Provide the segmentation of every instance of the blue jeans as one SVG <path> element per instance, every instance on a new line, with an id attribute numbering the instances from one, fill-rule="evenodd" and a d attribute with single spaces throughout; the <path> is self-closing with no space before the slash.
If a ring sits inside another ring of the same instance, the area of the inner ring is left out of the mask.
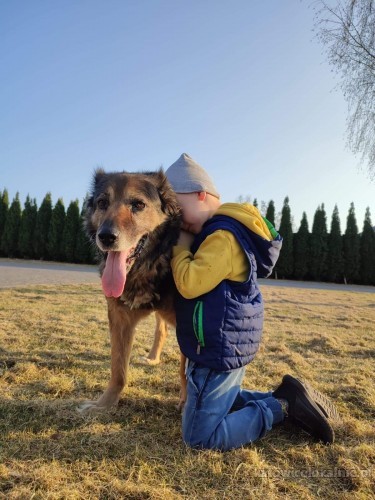
<path id="1" fill-rule="evenodd" d="M 273 425 L 284 420 L 280 402 L 272 396 L 272 392 L 257 392 L 240 389 L 245 372 L 245 367 L 225 372 L 218 372 L 199 365 L 189 360 L 186 371 L 187 383 L 187 397 L 182 418 L 182 430 L 184 442 L 192 448 L 213 449 L 224 451 L 239 447 L 252 442 L 263 436 L 271 429 Z"/>

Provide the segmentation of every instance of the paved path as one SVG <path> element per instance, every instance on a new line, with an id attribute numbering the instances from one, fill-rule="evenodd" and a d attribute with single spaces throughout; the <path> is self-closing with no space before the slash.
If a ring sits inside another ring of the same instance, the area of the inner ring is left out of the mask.
<path id="1" fill-rule="evenodd" d="M 96 266 L 69 264 L 50 262 L 33 261 L 12 259 L 0 259 L 0 288 L 9 288 L 28 285 L 79 284 L 91 283 L 96 284 L 100 284 L 99 274 Z"/>
<path id="2" fill-rule="evenodd" d="M 50 262 L 32 261 L 12 259 L 0 259 L 0 288 L 10 288 L 19 286 L 53 284 L 100 284 L 99 274 L 96 266 L 69 264 Z M 344 285 L 328 283 L 305 282 L 276 280 L 269 280 L 259 279 L 260 285 L 265 285 L 279 287 L 290 287 L 294 288 L 347 291 L 375 293 L 375 287 L 362 286 L 356 285 Z"/>

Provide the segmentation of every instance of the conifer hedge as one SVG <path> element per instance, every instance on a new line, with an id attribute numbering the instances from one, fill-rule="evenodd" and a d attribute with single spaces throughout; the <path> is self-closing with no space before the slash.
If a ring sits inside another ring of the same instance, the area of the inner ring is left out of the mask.
<path id="1" fill-rule="evenodd" d="M 27 196 L 23 210 L 21 208 L 18 192 L 10 207 L 8 193 L 6 189 L 0 193 L 0 257 L 21 258 L 76 263 L 96 264 L 97 260 L 95 249 L 90 243 L 84 231 L 83 225 L 84 207 L 80 213 L 78 200 L 72 201 L 66 212 L 63 201 L 60 197 L 53 208 L 51 194 L 47 193 L 38 209 L 36 201 Z"/>
<path id="2" fill-rule="evenodd" d="M 267 206 L 263 203 L 266 218 L 277 227 L 283 239 L 283 247 L 272 277 L 282 279 L 308 280 L 369 285 L 375 285 L 375 233 L 369 208 L 366 211 L 362 231 L 359 232 L 353 203 L 351 204 L 347 215 L 345 231 L 342 235 L 338 207 L 334 208 L 330 223 L 330 231 L 327 230 L 327 219 L 324 204 L 319 205 L 315 213 L 312 228 L 310 233 L 306 213 L 304 213 L 298 230 L 294 233 L 289 197 L 286 197 L 280 214 L 276 214 L 275 205 L 272 199 Z M 18 192 L 10 205 L 8 192 L 5 188 L 0 194 L 0 256 L 92 264 L 96 263 L 97 258 L 95 248 L 89 241 L 83 229 L 85 201 L 80 211 L 78 200 L 72 201 L 66 211 L 61 197 L 53 207 L 51 194 L 47 193 L 39 209 L 35 200 L 28 195 L 22 210 Z"/>

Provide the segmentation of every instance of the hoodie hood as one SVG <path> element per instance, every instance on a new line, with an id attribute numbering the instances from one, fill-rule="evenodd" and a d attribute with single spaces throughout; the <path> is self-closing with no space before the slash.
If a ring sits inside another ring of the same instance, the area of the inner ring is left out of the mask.
<path id="1" fill-rule="evenodd" d="M 215 215 L 226 215 L 240 222 L 251 231 L 264 239 L 269 240 L 269 241 L 275 238 L 278 234 L 271 224 L 262 217 L 258 209 L 254 206 L 248 203 L 226 203 L 221 205 L 219 209 L 215 213 Z M 275 233 L 273 235 L 270 229 L 269 224 Z"/>
<path id="2" fill-rule="evenodd" d="M 282 239 L 269 221 L 262 217 L 258 209 L 248 203 L 225 203 L 215 212 L 214 217 L 210 220 L 215 221 L 229 217 L 239 222 L 248 229 L 251 243 L 250 246 L 257 263 L 257 271 L 258 277 L 263 278 L 268 277 L 272 272 L 274 266 L 278 259 L 282 244 Z"/>

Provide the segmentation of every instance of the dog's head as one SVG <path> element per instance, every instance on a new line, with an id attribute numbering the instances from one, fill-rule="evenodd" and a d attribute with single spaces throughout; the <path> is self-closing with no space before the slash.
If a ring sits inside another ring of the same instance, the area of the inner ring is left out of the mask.
<path id="1" fill-rule="evenodd" d="M 179 211 L 175 195 L 163 171 L 139 173 L 107 173 L 100 169 L 95 172 L 91 196 L 87 201 L 86 210 L 86 229 L 90 238 L 102 252 L 108 252 L 106 268 L 103 274 L 103 287 L 107 296 L 120 296 L 125 285 L 126 273 L 140 253 L 147 242 L 148 237 L 168 219 L 178 217 Z M 117 281 L 115 292 L 112 284 L 106 288 L 105 279 L 113 283 L 119 275 L 123 277 Z"/>
<path id="2" fill-rule="evenodd" d="M 91 240 L 95 242 L 99 249 L 104 252 L 111 251 L 126 251 L 138 244 L 142 237 L 152 232 L 169 217 L 178 214 L 179 210 L 175 196 L 162 170 L 157 172 L 135 173 L 107 173 L 98 168 L 94 175 L 91 196 L 87 201 L 86 210 L 86 228 Z"/>

